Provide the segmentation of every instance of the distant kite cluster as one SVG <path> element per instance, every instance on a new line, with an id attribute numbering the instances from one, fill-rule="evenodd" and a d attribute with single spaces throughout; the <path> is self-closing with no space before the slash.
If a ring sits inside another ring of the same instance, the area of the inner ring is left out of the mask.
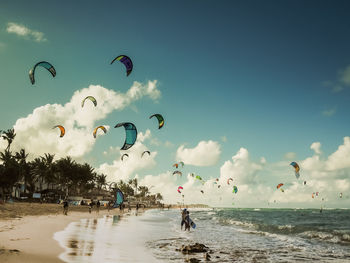
<path id="1" fill-rule="evenodd" d="M 129 122 L 122 122 L 124 123 L 119 123 L 114 126 L 114 128 L 124 127 L 126 134 L 124 145 L 121 148 L 121 150 L 128 150 L 133 146 L 136 141 L 137 137 L 137 128 L 133 123 Z M 29 71 L 29 77 L 32 85 L 36 84 L 35 83 L 35 72 L 38 66 L 45 68 L 51 73 L 52 77 L 56 77 L 56 71 L 54 67 L 50 62 L 42 61 L 35 64 Z M 112 64 L 116 61 L 120 61 L 124 65 L 126 69 L 126 75 L 129 76 L 133 69 L 133 62 L 128 56 L 124 55 L 120 55 L 112 60 L 110 64 Z M 164 125 L 164 117 L 160 114 L 152 114 L 149 118 L 155 117 L 158 121 L 158 128 L 161 129 Z M 82 99 L 81 106 L 83 108 L 86 101 L 91 101 L 96 108 L 97 104 L 97 100 L 92 96 L 88 96 Z M 66 132 L 65 127 L 61 125 L 57 125 L 53 127 L 53 129 L 58 128 L 60 131 L 60 137 L 64 136 Z M 93 131 L 93 137 L 96 138 L 97 131 L 100 129 L 105 133 L 107 133 L 107 129 L 103 126 L 97 126 Z M 150 152 L 148 151 L 143 152 L 141 158 L 146 153 L 150 154 Z M 127 154 L 123 154 L 121 160 L 123 161 L 124 157 L 129 155 Z"/>

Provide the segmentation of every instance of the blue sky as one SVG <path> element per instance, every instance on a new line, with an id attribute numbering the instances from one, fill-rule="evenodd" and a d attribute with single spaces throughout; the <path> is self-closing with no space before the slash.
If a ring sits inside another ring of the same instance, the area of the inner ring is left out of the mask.
<path id="1" fill-rule="evenodd" d="M 0 123 L 3 130 L 13 127 L 19 118 L 24 118 L 36 108 L 48 104 L 67 104 L 75 92 L 91 85 L 101 85 L 107 89 L 125 93 L 136 81 L 141 83 L 156 80 L 161 96 L 155 101 L 146 96 L 119 111 L 112 111 L 105 119 L 96 121 L 95 125 L 104 124 L 112 126 L 121 121 L 133 121 L 137 126 L 139 131 L 145 133 L 149 128 L 153 138 L 163 142 L 170 142 L 168 147 L 145 143 L 148 149 L 158 152 L 153 167 L 136 171 L 141 177 L 147 174 L 159 174 L 171 169 L 171 164 L 176 161 L 176 150 L 183 144 L 188 148 L 194 148 L 199 142 L 212 140 L 220 145 L 220 152 L 216 163 L 207 167 L 186 165 L 187 172 L 197 171 L 207 178 L 219 176 L 220 167 L 243 147 L 248 149 L 251 160 L 257 162 L 263 157 L 270 163 L 289 162 L 284 156 L 287 152 L 293 152 L 296 160 L 304 160 L 313 154 L 310 145 L 314 142 L 321 142 L 324 161 L 342 145 L 344 137 L 349 136 L 350 88 L 350 36 L 350 3 L 346 1 L 116 1 L 51 1 L 4 1 L 0 2 L 0 64 L 1 70 Z M 97 167 L 106 161 L 111 162 L 115 156 L 101 154 L 110 147 L 122 146 L 122 132 L 111 130 L 107 135 L 98 139 L 91 150 L 80 157 Z M 54 79 L 43 71 L 38 72 L 37 83 L 32 86 L 29 81 L 28 72 L 32 65 L 41 60 L 49 61 L 56 67 L 57 75 Z M 114 56 L 125 54 L 133 58 L 134 71 L 127 78 L 122 64 L 108 65 Z M 43 34 L 43 38 L 38 41 L 33 34 L 21 35 L 7 31 L 10 22 Z M 157 131 L 155 123 L 147 118 L 154 113 L 162 113 L 167 120 L 163 129 Z"/>

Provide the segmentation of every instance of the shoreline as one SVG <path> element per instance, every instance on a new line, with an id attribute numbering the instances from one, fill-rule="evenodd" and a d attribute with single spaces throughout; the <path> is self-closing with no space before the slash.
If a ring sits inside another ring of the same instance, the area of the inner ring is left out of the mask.
<path id="1" fill-rule="evenodd" d="M 35 215 L 28 215 L 23 211 L 19 212 L 17 217 L 7 218 L 3 213 L 0 222 L 0 262 L 9 263 L 23 262 L 30 263 L 42 263 L 47 262 L 60 263 L 64 262 L 59 257 L 65 250 L 54 238 L 54 234 L 65 229 L 71 222 L 77 222 L 82 219 L 95 219 L 100 218 L 106 215 L 121 215 L 119 209 L 113 209 L 108 212 L 107 209 L 100 209 L 99 214 L 93 210 L 91 214 L 87 212 L 88 208 L 79 212 L 72 208 L 73 211 L 69 211 L 67 216 L 62 214 L 62 206 L 56 206 L 58 212 L 49 211 L 45 214 Z M 45 210 L 46 204 L 38 204 Z"/>

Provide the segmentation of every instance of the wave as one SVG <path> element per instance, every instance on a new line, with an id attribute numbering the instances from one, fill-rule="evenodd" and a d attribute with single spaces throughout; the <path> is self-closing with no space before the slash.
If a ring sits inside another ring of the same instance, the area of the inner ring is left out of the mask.
<path id="1" fill-rule="evenodd" d="M 327 241 L 332 243 L 341 244 L 350 244 L 350 233 L 343 233 L 340 231 L 325 232 L 317 231 L 305 231 L 307 232 L 300 233 L 299 236 L 311 239 L 315 239 L 323 241 Z"/>
<path id="2" fill-rule="evenodd" d="M 350 231 L 329 230 L 327 231 L 315 230 L 311 230 L 309 226 L 298 226 L 289 224 L 283 225 L 271 225 L 259 223 L 255 223 L 246 221 L 242 221 L 231 219 L 221 219 L 219 223 L 226 225 L 233 225 L 239 227 L 238 231 L 243 232 L 250 234 L 265 235 L 265 236 L 276 237 L 280 235 L 291 236 L 291 235 L 309 239 L 314 239 L 320 241 L 325 241 L 340 244 L 350 244 Z"/>

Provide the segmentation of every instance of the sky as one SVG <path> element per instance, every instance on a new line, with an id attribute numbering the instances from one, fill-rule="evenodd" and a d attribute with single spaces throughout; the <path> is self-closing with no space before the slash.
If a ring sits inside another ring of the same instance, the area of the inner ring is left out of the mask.
<path id="1" fill-rule="evenodd" d="M 70 156 L 78 162 L 88 162 L 100 173 L 106 174 L 109 182 L 136 178 L 153 193 L 161 192 L 166 203 L 202 203 L 214 206 L 243 207 L 311 207 L 350 208 L 350 31 L 349 1 L 164 1 L 38 1 L 32 2 L 3 0 L 0 4 L 0 130 L 6 130 L 13 127 L 17 135 L 11 148 L 13 152 L 25 148 L 30 154 L 29 159 L 48 153 L 55 154 L 55 158 Z M 125 140 L 124 129 L 113 127 L 120 122 L 132 122 L 137 126 L 138 136 L 136 144 L 127 151 L 120 150 Z M 43 68 L 37 69 L 35 85 L 30 84 L 28 72 L 38 61 L 48 61 L 55 67 L 57 74 L 54 78 Z M 134 69 L 128 77 L 121 62 L 110 63 L 117 55 L 127 55 L 133 60 Z M 162 114 L 165 119 L 165 126 L 159 130 L 156 118 L 148 119 L 154 113 Z M 99 104 L 86 103 L 82 109 L 81 102 L 88 95 L 94 96 Z M 107 129 L 106 135 L 100 129 L 95 140 L 92 134 L 93 128 L 103 124 Z M 51 127 L 59 124 L 66 128 L 66 135 L 60 139 L 58 130 Z M 175 177 L 173 163 L 184 162 L 184 167 L 178 167 L 182 174 Z M 300 165 L 300 179 L 295 178 L 292 160 Z M 284 183 L 284 193 L 275 188 L 279 183 Z M 141 152 L 149 150 L 152 155 L 141 158 Z M 192 173 L 203 178 L 204 184 L 192 177 Z M 6 142 L 0 139 L 0 150 L 6 149 Z M 129 157 L 122 162 L 119 157 L 127 152 Z M 183 186 L 183 194 L 177 194 L 177 186 Z M 239 188 L 237 194 L 232 193 L 233 184 Z M 320 195 L 312 199 L 312 192 Z M 217 189 L 216 178 L 221 187 Z"/>

